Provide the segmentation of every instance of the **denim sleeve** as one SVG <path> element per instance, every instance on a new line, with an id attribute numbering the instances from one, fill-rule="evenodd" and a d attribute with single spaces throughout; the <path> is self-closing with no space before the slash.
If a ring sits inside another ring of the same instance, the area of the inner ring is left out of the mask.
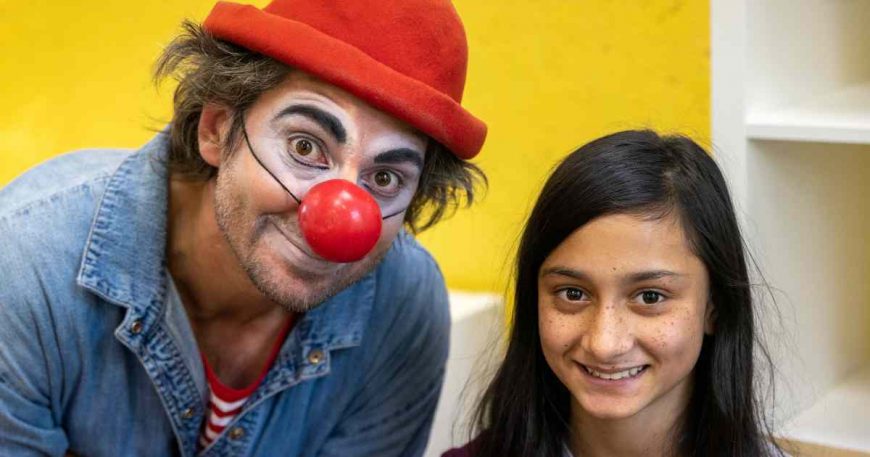
<path id="1" fill-rule="evenodd" d="M 327 457 L 381 456 L 421 456 L 425 450 L 443 381 L 448 350 L 450 323 L 447 292 L 440 272 L 432 259 L 426 254 L 427 261 L 422 269 L 417 264 L 413 271 L 405 270 L 402 275 L 409 291 L 390 306 L 397 311 L 392 318 L 375 324 L 379 334 L 386 335 L 373 346 L 371 341 L 364 341 L 367 365 L 357 394 L 349 409 L 317 455 Z"/>
<path id="2" fill-rule="evenodd" d="M 0 279 L 0 456 L 63 455 L 69 445 L 66 436 L 60 425 L 59 408 L 60 386 L 64 381 L 61 374 L 60 351 L 51 313 L 45 300 L 38 298 L 47 296 L 38 272 L 26 262 L 15 237 L 22 236 L 20 230 L 14 230 L 0 219 Z"/>
<path id="3" fill-rule="evenodd" d="M 57 354 L 56 342 L 49 321 L 27 306 L 3 301 L 0 305 L 0 455 L 28 456 L 33 455 L 63 455 L 68 446 L 67 438 L 53 407 L 57 396 L 52 394 L 54 384 L 62 382 L 56 363 L 49 360 L 52 354 Z M 9 300 L 3 293 L 2 299 Z"/>

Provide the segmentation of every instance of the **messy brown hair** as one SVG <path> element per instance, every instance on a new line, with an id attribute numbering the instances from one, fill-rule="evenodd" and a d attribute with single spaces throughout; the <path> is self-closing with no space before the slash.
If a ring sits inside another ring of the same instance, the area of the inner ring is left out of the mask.
<path id="1" fill-rule="evenodd" d="M 166 163 L 173 174 L 195 180 L 206 180 L 216 176 L 217 170 L 200 157 L 197 131 L 201 112 L 205 103 L 217 103 L 231 108 L 232 112 L 229 132 L 222 147 L 226 150 L 234 150 L 241 138 L 244 113 L 251 107 L 261 94 L 279 85 L 293 69 L 289 66 L 273 59 L 212 36 L 196 23 L 186 20 L 182 23 L 183 32 L 167 46 L 155 64 L 154 77 L 156 84 L 172 76 L 178 83 L 173 97 L 174 112 L 169 128 L 170 149 Z M 404 218 L 405 226 L 414 233 L 426 230 L 461 206 L 467 207 L 472 204 L 478 187 L 486 188 L 487 180 L 481 169 L 474 164 L 458 158 L 442 145 L 430 138 L 419 185 Z"/>

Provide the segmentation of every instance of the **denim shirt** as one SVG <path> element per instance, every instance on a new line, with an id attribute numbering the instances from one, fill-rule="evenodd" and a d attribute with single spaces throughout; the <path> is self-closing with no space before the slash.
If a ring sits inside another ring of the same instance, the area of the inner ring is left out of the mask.
<path id="1" fill-rule="evenodd" d="M 163 163 L 169 141 L 161 134 L 136 153 L 110 150 L 81 151 L 56 158 L 32 170 L 0 190 L 0 456 L 62 455 L 67 451 L 84 457 L 151 456 L 410 456 L 423 454 L 443 379 L 450 325 L 446 291 L 440 271 L 429 254 L 402 231 L 376 270 L 300 318 L 282 346 L 276 362 L 241 411 L 209 448 L 198 452 L 197 442 L 207 410 L 207 383 L 196 343 L 183 305 L 167 296 L 169 278 L 165 256 L 168 174 Z"/>

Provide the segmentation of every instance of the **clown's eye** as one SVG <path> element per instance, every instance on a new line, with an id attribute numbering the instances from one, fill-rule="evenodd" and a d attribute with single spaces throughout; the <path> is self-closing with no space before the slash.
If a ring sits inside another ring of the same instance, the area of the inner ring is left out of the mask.
<path id="1" fill-rule="evenodd" d="M 291 137 L 288 141 L 289 154 L 291 158 L 300 163 L 307 166 L 311 166 L 321 168 L 327 164 L 327 160 L 322 148 L 319 143 L 307 137 Z"/>
<path id="2" fill-rule="evenodd" d="M 395 181 L 391 172 L 381 171 L 375 174 L 374 179 L 375 184 L 379 187 L 385 188 Z"/>
<path id="3" fill-rule="evenodd" d="M 399 193 L 402 189 L 404 183 L 399 174 L 391 170 L 378 170 L 371 174 L 366 185 L 373 192 L 384 197 L 392 197 Z"/>
<path id="4" fill-rule="evenodd" d="M 294 148 L 297 153 L 303 156 L 309 155 L 314 149 L 314 145 L 308 140 L 304 139 L 297 140 L 294 145 Z"/>

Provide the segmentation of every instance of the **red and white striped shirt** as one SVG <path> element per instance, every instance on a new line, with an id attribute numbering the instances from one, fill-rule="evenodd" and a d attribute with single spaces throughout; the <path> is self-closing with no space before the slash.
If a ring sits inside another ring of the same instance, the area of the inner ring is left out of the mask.
<path id="1" fill-rule="evenodd" d="M 241 410 L 250 395 L 254 393 L 265 377 L 276 359 L 281 347 L 295 320 L 295 314 L 291 316 L 281 331 L 273 347 L 265 365 L 256 381 L 241 389 L 237 389 L 227 386 L 220 381 L 212 369 L 205 356 L 201 355 L 210 391 L 209 403 L 208 407 L 209 411 L 199 441 L 200 449 L 205 449 L 217 438 Z"/>

